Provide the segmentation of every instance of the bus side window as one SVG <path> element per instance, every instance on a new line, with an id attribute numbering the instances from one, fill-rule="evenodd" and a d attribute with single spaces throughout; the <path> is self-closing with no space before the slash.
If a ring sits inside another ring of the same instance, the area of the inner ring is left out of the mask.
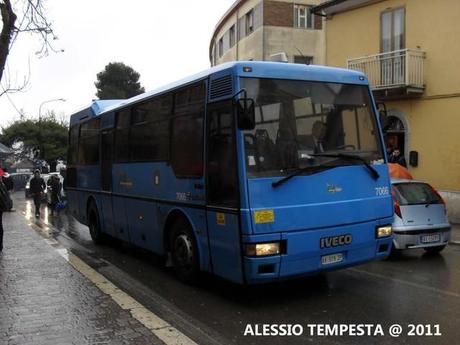
<path id="1" fill-rule="evenodd" d="M 201 177 L 203 173 L 203 127 L 205 103 L 205 85 L 203 81 L 176 92 L 175 99 L 174 116 L 172 120 L 171 147 L 171 165 L 177 177 Z"/>
<path id="2" fill-rule="evenodd" d="M 99 130 L 100 118 L 95 118 L 97 119 L 92 119 L 81 124 L 80 129 L 80 137 L 78 143 L 79 146 L 78 151 L 78 163 L 82 165 L 94 165 L 99 163 Z"/>
<path id="3" fill-rule="evenodd" d="M 115 162 L 124 162 L 129 161 L 129 141 L 130 121 L 130 117 L 131 113 L 130 109 L 124 109 L 116 114 L 115 144 L 114 152 L 115 154 Z"/>
<path id="4" fill-rule="evenodd" d="M 234 120 L 231 102 L 224 102 L 226 103 L 209 106 L 208 117 L 208 202 L 213 205 L 238 206 L 238 185 L 236 167 L 236 154 Z"/>

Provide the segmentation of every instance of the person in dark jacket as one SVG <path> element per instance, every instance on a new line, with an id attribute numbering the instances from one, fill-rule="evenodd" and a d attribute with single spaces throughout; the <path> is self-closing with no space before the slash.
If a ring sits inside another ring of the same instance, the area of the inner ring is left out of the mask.
<path id="1" fill-rule="evenodd" d="M 34 177 L 30 180 L 30 192 L 32 195 L 34 200 L 35 208 L 35 214 L 36 218 L 39 218 L 40 214 L 40 207 L 43 193 L 44 193 L 46 186 L 44 179 L 40 176 L 40 172 L 37 168 L 34 173 Z"/>
<path id="2" fill-rule="evenodd" d="M 3 212 L 8 211 L 11 207 L 11 200 L 8 192 L 1 178 L 0 179 L 0 252 L 2 252 L 3 248 L 3 225 L 2 218 Z"/>
<path id="3" fill-rule="evenodd" d="M 388 158 L 389 163 L 395 163 L 400 165 L 404 167 L 408 167 L 407 166 L 404 156 L 403 156 L 398 148 L 395 148 Z"/>
<path id="4" fill-rule="evenodd" d="M 14 182 L 11 176 L 11 175 L 8 174 L 8 172 L 7 168 L 3 168 L 4 174 L 2 178 L 2 182 L 3 182 L 9 194 L 14 190 Z M 6 211 L 14 211 L 12 202 L 11 204 L 11 208 Z"/>
<path id="5" fill-rule="evenodd" d="M 12 191 L 14 188 L 14 182 L 12 178 L 8 173 L 7 169 L 5 168 L 3 168 L 5 174 L 3 176 L 3 182 L 5 186 L 8 191 Z"/>
<path id="6" fill-rule="evenodd" d="M 56 208 L 57 203 L 60 201 L 60 198 L 62 186 L 59 176 L 53 174 L 50 180 L 49 187 L 51 190 L 51 215 L 54 215 L 54 211 Z"/>

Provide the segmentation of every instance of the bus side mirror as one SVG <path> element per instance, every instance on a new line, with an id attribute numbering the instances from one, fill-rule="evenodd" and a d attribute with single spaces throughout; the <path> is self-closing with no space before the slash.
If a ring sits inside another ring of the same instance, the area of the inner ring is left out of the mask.
<path id="1" fill-rule="evenodd" d="M 388 116 L 386 107 L 385 103 L 377 103 L 377 107 L 379 114 L 379 119 L 382 130 L 384 133 L 387 129 L 388 123 Z"/>
<path id="2" fill-rule="evenodd" d="M 254 100 L 250 98 L 241 98 L 236 101 L 237 121 L 239 130 L 250 130 L 254 129 L 256 124 L 255 121 L 255 107 Z"/>

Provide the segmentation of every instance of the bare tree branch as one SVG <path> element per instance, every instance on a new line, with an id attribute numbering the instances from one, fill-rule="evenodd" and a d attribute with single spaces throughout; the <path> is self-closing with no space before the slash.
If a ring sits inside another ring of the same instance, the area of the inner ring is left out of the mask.
<path id="1" fill-rule="evenodd" d="M 40 40 L 40 48 L 35 54 L 39 57 L 45 57 L 51 52 L 61 52 L 64 50 L 55 49 L 51 41 L 57 39 L 52 27 L 45 14 L 45 10 L 43 4 L 44 0 L 17 0 L 14 8 L 11 0 L 0 0 L 0 12 L 3 25 L 0 35 L 0 80 L 3 86 L 3 91 L 0 96 L 5 93 L 22 91 L 27 85 L 29 77 L 26 77 L 22 86 L 11 87 L 9 79 L 5 84 L 3 78 L 8 55 L 12 48 L 20 33 L 37 34 Z"/>

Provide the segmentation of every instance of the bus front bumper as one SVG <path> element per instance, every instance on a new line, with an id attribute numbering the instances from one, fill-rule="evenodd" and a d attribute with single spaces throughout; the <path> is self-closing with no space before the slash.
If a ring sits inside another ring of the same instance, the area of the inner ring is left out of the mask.
<path id="1" fill-rule="evenodd" d="M 245 243 L 260 243 L 273 241 L 277 238 L 283 243 L 284 251 L 279 255 L 256 257 L 245 256 L 243 260 L 247 284 L 254 284 L 295 277 L 315 274 L 326 271 L 348 267 L 378 259 L 384 259 L 390 254 L 393 238 L 392 236 L 377 239 L 375 234 L 378 223 L 373 221 L 364 223 L 324 229 L 308 230 L 292 232 L 285 232 L 277 234 L 245 236 L 243 239 Z M 352 239 L 349 244 L 341 245 L 335 245 L 334 238 L 344 235 L 351 235 Z"/>

